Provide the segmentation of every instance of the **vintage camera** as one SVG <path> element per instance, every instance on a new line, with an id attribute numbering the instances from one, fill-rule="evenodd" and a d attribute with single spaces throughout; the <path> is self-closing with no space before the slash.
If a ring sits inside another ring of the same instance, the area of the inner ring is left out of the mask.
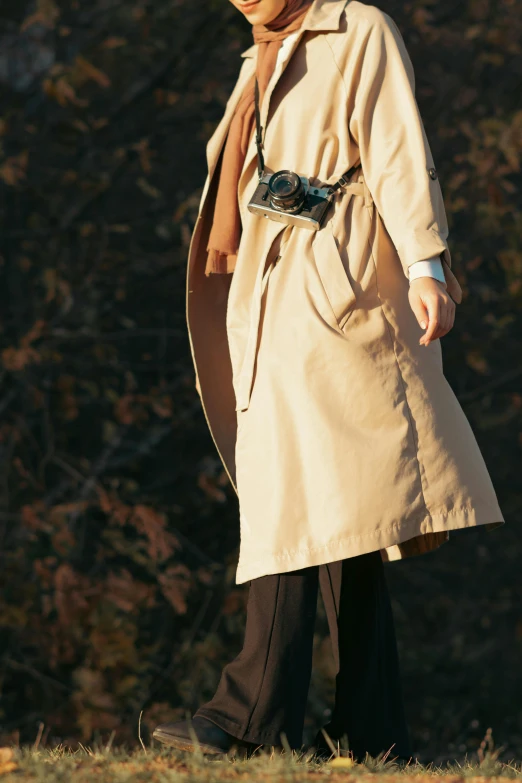
<path id="1" fill-rule="evenodd" d="M 291 170 L 280 170 L 271 175 L 262 176 L 247 207 L 253 214 L 285 224 L 314 230 L 318 230 L 331 203 L 332 189 L 328 188 L 311 187 L 307 178 L 300 176 Z"/>

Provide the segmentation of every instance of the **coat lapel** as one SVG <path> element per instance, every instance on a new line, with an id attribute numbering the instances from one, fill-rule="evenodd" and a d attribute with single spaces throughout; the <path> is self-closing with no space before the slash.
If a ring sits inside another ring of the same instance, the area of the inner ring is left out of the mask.
<path id="1" fill-rule="evenodd" d="M 296 50 L 305 32 L 322 32 L 339 30 L 341 15 L 349 0 L 314 0 L 297 35 L 283 57 L 277 65 L 267 86 L 260 109 L 260 119 L 263 130 L 263 137 L 269 110 L 270 99 L 293 54 Z M 254 135 L 250 141 L 238 187 L 238 194 L 242 194 L 245 183 L 249 180 L 248 171 L 253 160 L 258 155 Z M 258 45 L 253 45 L 240 55 L 245 58 L 256 57 Z M 265 160 L 268 155 L 265 150 Z"/>
<path id="2" fill-rule="evenodd" d="M 271 96 L 282 74 L 306 31 L 324 32 L 338 29 L 342 12 L 350 0 L 314 0 L 299 32 L 285 56 L 278 64 L 267 87 L 260 110 L 262 127 L 264 128 L 268 114 Z M 206 151 L 208 172 L 200 202 L 200 213 L 202 208 L 234 113 L 244 88 L 255 70 L 257 58 L 258 45 L 254 44 L 241 53 L 241 57 L 248 61 L 243 67 L 227 104 L 224 115 L 207 144 Z M 243 171 L 238 187 L 238 195 L 242 192 L 245 182 L 246 172 L 257 153 L 254 136 L 252 137 L 244 162 Z"/>

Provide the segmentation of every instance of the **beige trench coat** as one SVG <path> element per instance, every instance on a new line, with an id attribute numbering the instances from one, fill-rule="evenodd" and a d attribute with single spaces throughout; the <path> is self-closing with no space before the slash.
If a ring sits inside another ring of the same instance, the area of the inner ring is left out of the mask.
<path id="1" fill-rule="evenodd" d="M 443 374 L 440 340 L 420 347 L 421 330 L 408 302 L 408 267 L 415 262 L 440 254 L 451 296 L 460 302 L 461 290 L 452 272 L 447 222 L 439 181 L 415 97 L 413 68 L 400 32 L 391 17 L 376 7 L 353 0 L 314 0 L 297 37 L 277 66 L 261 104 L 266 174 L 286 167 L 310 178 L 312 185 L 332 184 L 359 159 L 363 170 L 338 194 L 320 231 L 288 227 L 249 213 L 246 206 L 257 183 L 256 147 L 252 138 L 238 187 L 243 232 L 234 274 L 205 276 L 206 247 L 216 180 L 214 175 L 234 108 L 255 67 L 257 45 L 242 53 L 243 65 L 222 119 L 207 146 L 208 173 L 189 252 L 187 275 L 187 324 L 198 390 L 214 443 L 239 499 L 241 544 L 235 583 L 379 550 L 385 562 L 433 550 L 447 540 L 451 529 L 484 525 L 491 530 L 504 522 L 488 472 L 466 417 Z"/>

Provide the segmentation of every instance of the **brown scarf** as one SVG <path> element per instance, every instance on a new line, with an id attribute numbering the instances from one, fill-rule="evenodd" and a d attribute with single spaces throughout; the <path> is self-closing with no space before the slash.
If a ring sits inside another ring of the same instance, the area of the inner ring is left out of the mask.
<path id="1" fill-rule="evenodd" d="M 218 273 L 229 273 L 234 271 L 241 234 L 241 219 L 237 195 L 238 184 L 249 144 L 255 128 L 255 75 L 246 86 L 233 115 L 222 155 L 217 192 L 215 201 L 213 219 L 207 249 L 208 253 L 205 274 Z M 289 34 L 300 28 L 312 0 L 286 0 L 285 9 L 268 25 L 252 25 L 254 43 L 259 44 L 256 71 L 260 95 L 260 106 L 267 86 L 275 68 L 278 52 L 282 42 Z"/>

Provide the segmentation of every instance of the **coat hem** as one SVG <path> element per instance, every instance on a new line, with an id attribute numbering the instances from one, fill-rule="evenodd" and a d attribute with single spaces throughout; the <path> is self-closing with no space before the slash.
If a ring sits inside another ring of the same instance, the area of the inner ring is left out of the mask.
<path id="1" fill-rule="evenodd" d="M 429 515 L 420 520 L 414 520 L 409 524 L 399 521 L 387 527 L 364 534 L 347 535 L 323 545 L 266 555 L 261 559 L 244 563 L 239 563 L 236 572 L 236 584 L 241 584 L 264 575 L 282 573 L 344 559 L 378 550 L 382 550 L 384 560 L 393 560 L 404 559 L 415 554 L 421 554 L 437 549 L 447 538 L 434 546 L 412 550 L 411 553 L 397 552 L 397 545 L 416 537 L 458 529 L 476 527 L 486 524 L 488 531 L 504 525 L 505 521 L 498 505 L 479 512 L 475 508 L 463 506 L 446 513 Z M 386 548 L 393 548 L 395 553 L 391 558 L 386 555 Z"/>

